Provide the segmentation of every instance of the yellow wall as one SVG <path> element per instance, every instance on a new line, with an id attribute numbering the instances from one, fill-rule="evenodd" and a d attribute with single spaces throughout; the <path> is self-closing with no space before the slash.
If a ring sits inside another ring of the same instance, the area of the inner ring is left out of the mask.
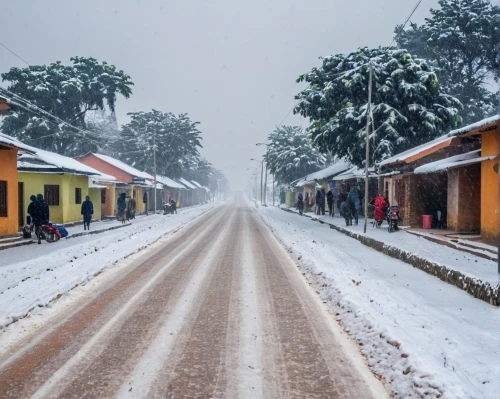
<path id="1" fill-rule="evenodd" d="M 0 217 L 0 235 L 8 235 L 17 233 L 19 231 L 18 220 L 18 195 L 17 150 L 9 149 L 7 150 L 0 150 L 0 180 L 7 181 L 7 217 Z"/>
<path id="2" fill-rule="evenodd" d="M 85 196 L 88 195 L 90 196 L 90 199 L 93 204 L 93 208 L 94 212 L 92 218 L 93 219 L 100 219 L 101 217 L 101 190 L 105 190 L 104 189 L 96 188 L 89 188 L 89 193 L 87 194 L 83 194 L 82 203 L 85 199 Z"/>
<path id="3" fill-rule="evenodd" d="M 24 200 L 25 212 L 30 202 L 29 196 L 40 194 L 44 195 L 44 185 L 60 185 L 59 198 L 59 206 L 49 206 L 50 212 L 50 221 L 57 223 L 67 223 L 82 220 L 81 209 L 81 204 L 75 204 L 75 188 L 81 188 L 82 196 L 82 203 L 89 191 L 88 184 L 89 179 L 88 176 L 82 176 L 67 174 L 49 174 L 26 172 L 19 172 L 18 175 L 19 182 L 23 182 L 25 191 Z M 98 203 L 100 204 L 100 198 Z"/>
<path id="4" fill-rule="evenodd" d="M 481 234 L 482 238 L 491 241 L 495 241 L 498 236 L 498 195 L 499 185 L 498 174 L 494 171 L 493 167 L 497 161 L 493 160 L 482 162 L 481 167 Z M 499 151 L 499 132 L 497 130 L 482 134 L 482 144 L 481 157 L 497 155 Z"/>

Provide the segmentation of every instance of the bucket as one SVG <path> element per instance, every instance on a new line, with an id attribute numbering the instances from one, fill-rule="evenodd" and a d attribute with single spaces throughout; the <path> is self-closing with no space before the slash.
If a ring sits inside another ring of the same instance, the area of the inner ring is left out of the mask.
<path id="1" fill-rule="evenodd" d="M 431 215 L 422 215 L 422 224 L 424 229 L 431 229 L 432 221 L 433 216 Z"/>

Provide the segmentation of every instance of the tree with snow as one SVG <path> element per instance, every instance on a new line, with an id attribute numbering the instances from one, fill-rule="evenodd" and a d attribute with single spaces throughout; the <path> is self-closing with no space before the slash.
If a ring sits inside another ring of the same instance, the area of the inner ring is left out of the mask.
<path id="1" fill-rule="evenodd" d="M 266 157 L 269 171 L 274 175 L 278 184 L 286 184 L 305 176 L 320 169 L 325 163 L 325 157 L 319 153 L 308 136 L 300 126 L 279 126 L 273 132 L 268 135 L 268 141 Z"/>
<path id="2" fill-rule="evenodd" d="M 343 158 L 358 166 L 364 165 L 368 100 L 369 70 L 371 64 L 373 72 L 372 118 L 375 131 L 371 133 L 371 162 L 377 163 L 388 157 L 428 141 L 456 127 L 461 120 L 459 115 L 460 103 L 456 98 L 442 93 L 435 73 L 432 68 L 426 61 L 412 57 L 407 51 L 384 48 L 361 48 L 347 55 L 339 54 L 323 58 L 322 65 L 299 77 L 297 82 L 306 82 L 310 85 L 294 97 L 299 101 L 293 112 L 310 119 L 309 131 L 315 144 L 322 153 L 331 153 L 339 158 Z"/>
<path id="3" fill-rule="evenodd" d="M 176 116 L 171 113 L 166 113 L 155 110 L 147 112 L 133 112 L 128 114 L 132 120 L 122 127 L 119 140 L 115 144 L 113 151 L 114 156 L 139 169 L 154 173 L 154 161 L 153 152 L 156 148 L 156 161 L 157 173 L 174 178 L 181 178 L 186 171 L 196 168 L 200 161 L 199 148 L 202 148 L 200 133 L 198 129 L 199 122 L 192 122 L 186 113 Z"/>
<path id="4" fill-rule="evenodd" d="M 105 62 L 99 63 L 95 58 L 73 57 L 71 65 L 63 65 L 60 61 L 47 65 L 36 65 L 23 68 L 11 68 L 9 72 L 1 74 L 2 80 L 8 83 L 8 91 L 27 100 L 32 104 L 65 122 L 81 129 L 87 129 L 86 117 L 89 112 L 106 109 L 114 113 L 117 93 L 127 98 L 131 95 L 133 83 L 130 77 L 116 67 Z M 4 133 L 17 137 L 23 141 L 37 147 L 69 156 L 78 155 L 90 151 L 96 151 L 105 139 L 97 135 L 85 135 L 55 119 L 48 117 L 6 91 L 2 93 L 8 99 L 13 111 L 5 117 L 2 127 Z"/>
<path id="5" fill-rule="evenodd" d="M 199 158 L 198 162 L 194 162 L 190 168 L 184 171 L 182 176 L 188 180 L 193 180 L 197 182 L 206 187 L 208 187 L 210 181 L 210 177 L 215 173 L 215 169 L 212 165 L 208 160 L 204 158 Z"/>
<path id="6" fill-rule="evenodd" d="M 417 56 L 425 58 L 435 65 L 440 84 L 443 90 L 459 99 L 464 106 L 462 114 L 465 123 L 472 123 L 483 119 L 496 113 L 496 106 L 499 96 L 498 89 L 488 85 L 494 80 L 499 81 L 500 71 L 495 67 L 497 54 L 499 54 L 500 32 L 500 7 L 492 5 L 489 0 L 439 0 L 440 9 L 430 9 L 431 16 L 423 25 L 411 24 L 407 30 L 403 30 L 401 26 L 396 27 L 397 41 L 399 47 L 404 48 Z"/>

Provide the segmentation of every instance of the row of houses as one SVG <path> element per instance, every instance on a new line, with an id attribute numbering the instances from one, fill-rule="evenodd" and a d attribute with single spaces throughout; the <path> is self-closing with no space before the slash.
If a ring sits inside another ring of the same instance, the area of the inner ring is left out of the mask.
<path id="1" fill-rule="evenodd" d="M 498 168 L 500 148 L 500 117 L 498 115 L 453 131 L 441 137 L 382 161 L 379 171 L 369 170 L 369 200 L 379 192 L 385 196 L 391 204 L 399 206 L 401 211 L 402 224 L 411 227 L 422 227 L 422 215 L 433 215 L 433 227 L 439 227 L 460 233 L 476 233 L 481 235 L 481 239 L 489 243 L 497 243 L 499 239 L 500 197 Z M 290 207 L 294 205 L 298 192 L 314 196 L 317 189 L 331 190 L 337 198 L 339 192 L 345 192 L 353 185 L 357 185 L 364 197 L 365 172 L 341 160 L 328 168 L 309 175 L 292 183 L 287 192 L 286 204 Z"/>
<path id="2" fill-rule="evenodd" d="M 0 236 L 15 234 L 27 223 L 26 211 L 29 204 L 31 195 L 42 194 L 50 208 L 51 221 L 58 223 L 68 223 L 81 220 L 81 203 L 88 194 L 94 204 L 94 218 L 98 219 L 116 216 L 117 199 L 121 192 L 136 200 L 136 212 L 154 211 L 154 195 L 156 195 L 157 210 L 160 210 L 165 202 L 174 200 L 179 207 L 196 205 L 210 200 L 210 190 L 196 182 L 183 179 L 177 181 L 164 176 L 157 176 L 157 183 L 155 188 L 153 176 L 106 155 L 91 153 L 74 159 L 27 145 L 12 137 L 0 133 Z"/>

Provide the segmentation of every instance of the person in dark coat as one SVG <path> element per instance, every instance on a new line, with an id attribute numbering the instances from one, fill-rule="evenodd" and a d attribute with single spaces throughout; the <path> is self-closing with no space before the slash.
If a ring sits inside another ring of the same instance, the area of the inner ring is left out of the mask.
<path id="1" fill-rule="evenodd" d="M 85 230 L 90 230 L 90 224 L 94 210 L 93 209 L 93 204 L 91 201 L 89 196 L 86 196 L 85 200 L 82 204 L 81 209 L 81 214 L 83 215 L 84 229 Z"/>
<path id="2" fill-rule="evenodd" d="M 341 206 L 343 202 L 345 202 L 347 199 L 346 195 L 341 191 L 338 196 L 337 201 L 337 206 L 340 211 L 340 216 L 342 216 Z"/>
<path id="3" fill-rule="evenodd" d="M 42 224 L 48 224 L 50 219 L 50 212 L 48 204 L 45 201 L 42 194 L 38 194 L 37 197 L 37 201 L 40 207 L 42 216 Z"/>
<path id="4" fill-rule="evenodd" d="M 320 190 L 317 190 L 316 197 L 316 214 L 319 215 L 325 215 L 325 200 L 324 189 Z"/>
<path id="5" fill-rule="evenodd" d="M 352 215 L 355 221 L 355 224 L 358 225 L 358 215 L 361 209 L 361 203 L 359 197 L 358 189 L 355 186 L 350 189 L 348 196 L 347 194 L 347 203 L 349 206 Z"/>
<path id="6" fill-rule="evenodd" d="M 333 216 L 334 212 L 334 195 L 331 190 L 329 190 L 326 196 L 329 210 L 329 216 Z"/>
<path id="7" fill-rule="evenodd" d="M 346 226 L 348 226 L 352 225 L 352 219 L 351 210 L 347 202 L 345 201 L 344 200 L 341 204 L 340 209 L 341 216 L 344 217 L 346 224 Z"/>
<path id="8" fill-rule="evenodd" d="M 32 228 L 34 228 L 37 239 L 39 244 L 41 244 L 41 237 L 40 230 L 43 220 L 43 214 L 40 205 L 37 200 L 36 196 L 32 195 L 30 196 L 31 203 L 29 204 L 27 212 L 30 216 L 31 220 Z"/>
<path id="9" fill-rule="evenodd" d="M 173 198 L 170 202 L 171 206 L 171 211 L 172 215 L 173 213 L 177 214 L 177 209 L 176 202 Z"/>
<path id="10" fill-rule="evenodd" d="M 121 193 L 117 201 L 117 215 L 123 224 L 125 224 L 126 208 L 126 193 Z"/>
<path id="11" fill-rule="evenodd" d="M 147 216 L 148 214 L 148 195 L 147 191 L 145 191 L 143 197 L 143 202 L 145 205 L 145 212 Z"/>

